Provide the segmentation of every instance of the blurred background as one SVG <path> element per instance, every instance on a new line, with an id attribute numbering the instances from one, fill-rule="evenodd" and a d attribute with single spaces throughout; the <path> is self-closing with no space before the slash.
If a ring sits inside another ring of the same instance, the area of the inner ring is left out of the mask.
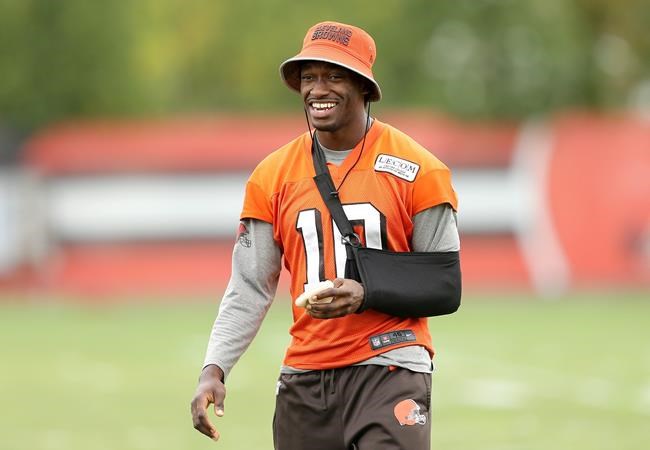
<path id="1" fill-rule="evenodd" d="M 639 0 L 575 0 L 337 1 L 307 4 L 286 1 L 152 0 L 102 2 L 83 0 L 0 0 L 0 336 L 4 345 L 0 361 L 0 449 L 146 449 L 205 448 L 211 444 L 192 430 L 188 410 L 212 322 L 230 272 L 230 261 L 246 179 L 262 157 L 306 130 L 300 98 L 281 83 L 277 66 L 298 52 L 306 29 L 318 21 L 335 20 L 362 26 L 374 37 L 379 53 L 373 70 L 385 96 L 371 113 L 411 135 L 451 167 L 458 195 L 465 297 L 459 314 L 430 320 L 439 369 L 434 377 L 433 448 L 494 449 L 642 449 L 648 444 L 644 426 L 650 415 L 650 39 L 650 3 Z M 283 274 L 277 299 L 260 334 L 231 376 L 221 448 L 272 449 L 270 428 L 275 384 L 290 321 L 287 274 Z"/>

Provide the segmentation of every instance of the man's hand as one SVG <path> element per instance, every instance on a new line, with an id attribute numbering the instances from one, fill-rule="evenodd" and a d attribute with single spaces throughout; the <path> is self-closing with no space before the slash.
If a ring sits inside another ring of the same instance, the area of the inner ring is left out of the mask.
<path id="1" fill-rule="evenodd" d="M 191 411 L 194 428 L 205 435 L 216 441 L 220 438 L 220 434 L 212 424 L 209 419 L 206 411 L 210 404 L 214 404 L 214 409 L 217 416 L 221 418 L 224 414 L 224 401 L 226 393 L 225 387 L 222 381 L 224 377 L 223 371 L 217 365 L 208 365 L 204 369 L 200 376 L 198 386 L 194 397 L 191 403 Z"/>
<path id="2" fill-rule="evenodd" d="M 327 319 L 341 317 L 356 312 L 362 304 L 364 297 L 364 289 L 362 285 L 355 280 L 347 279 L 337 278 L 333 281 L 334 287 L 323 291 L 316 296 L 318 299 L 330 297 L 334 299 L 329 303 L 320 304 L 316 303 L 307 303 L 306 310 L 311 317 L 319 319 Z"/>

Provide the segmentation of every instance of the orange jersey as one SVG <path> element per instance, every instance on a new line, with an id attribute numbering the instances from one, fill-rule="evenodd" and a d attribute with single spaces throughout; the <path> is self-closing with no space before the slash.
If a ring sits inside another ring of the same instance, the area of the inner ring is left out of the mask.
<path id="1" fill-rule="evenodd" d="M 349 220 L 366 246 L 404 252 L 411 251 L 412 219 L 417 213 L 439 204 L 448 203 L 456 210 L 458 200 L 452 187 L 450 170 L 429 152 L 399 130 L 376 120 L 367 135 L 363 150 L 361 141 L 340 166 L 327 164 L 334 183 L 337 187 L 348 173 L 338 195 Z M 291 275 L 291 294 L 294 299 L 316 282 L 344 276 L 346 252 L 339 233 L 313 181 L 315 173 L 311 155 L 311 136 L 307 132 L 268 156 L 259 164 L 248 181 L 241 218 L 259 219 L 273 224 L 274 238 L 283 251 L 285 266 Z M 302 369 L 325 369 L 345 366 L 365 360 L 382 352 L 408 345 L 423 345 L 434 355 L 426 318 L 399 318 L 372 310 L 339 318 L 323 320 L 311 318 L 303 308 L 297 307 L 292 303 L 294 321 L 290 331 L 292 339 L 285 355 L 284 365 Z M 416 338 L 373 349 L 371 338 L 376 343 L 380 335 L 399 330 L 411 330 Z"/>

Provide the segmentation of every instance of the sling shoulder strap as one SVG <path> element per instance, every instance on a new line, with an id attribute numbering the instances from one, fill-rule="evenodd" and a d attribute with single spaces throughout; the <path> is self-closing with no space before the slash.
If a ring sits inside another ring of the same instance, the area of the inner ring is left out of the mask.
<path id="1" fill-rule="evenodd" d="M 337 192 L 326 164 L 325 156 L 315 134 L 312 140 L 312 157 L 316 175 L 314 178 L 315 183 L 324 202 L 343 237 L 345 243 L 355 247 L 361 246 L 360 240 L 346 216 L 342 206 Z"/>

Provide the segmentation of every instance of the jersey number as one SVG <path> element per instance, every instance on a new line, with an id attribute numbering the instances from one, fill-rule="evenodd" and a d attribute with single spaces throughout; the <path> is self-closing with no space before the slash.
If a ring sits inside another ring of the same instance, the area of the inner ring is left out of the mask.
<path id="1" fill-rule="evenodd" d="M 323 251 L 323 227 L 320 210 L 315 209 L 299 211 L 296 227 L 302 236 L 306 259 L 306 282 L 304 286 L 305 291 L 309 290 L 317 283 L 326 279 L 325 275 Z M 343 205 L 344 212 L 353 226 L 360 225 L 363 229 L 363 239 L 369 248 L 382 249 L 385 238 L 385 216 L 370 203 L 359 203 Z M 343 279 L 345 273 L 346 253 L 345 247 L 341 240 L 342 236 L 332 219 L 334 250 L 336 265 L 336 276 Z"/>

